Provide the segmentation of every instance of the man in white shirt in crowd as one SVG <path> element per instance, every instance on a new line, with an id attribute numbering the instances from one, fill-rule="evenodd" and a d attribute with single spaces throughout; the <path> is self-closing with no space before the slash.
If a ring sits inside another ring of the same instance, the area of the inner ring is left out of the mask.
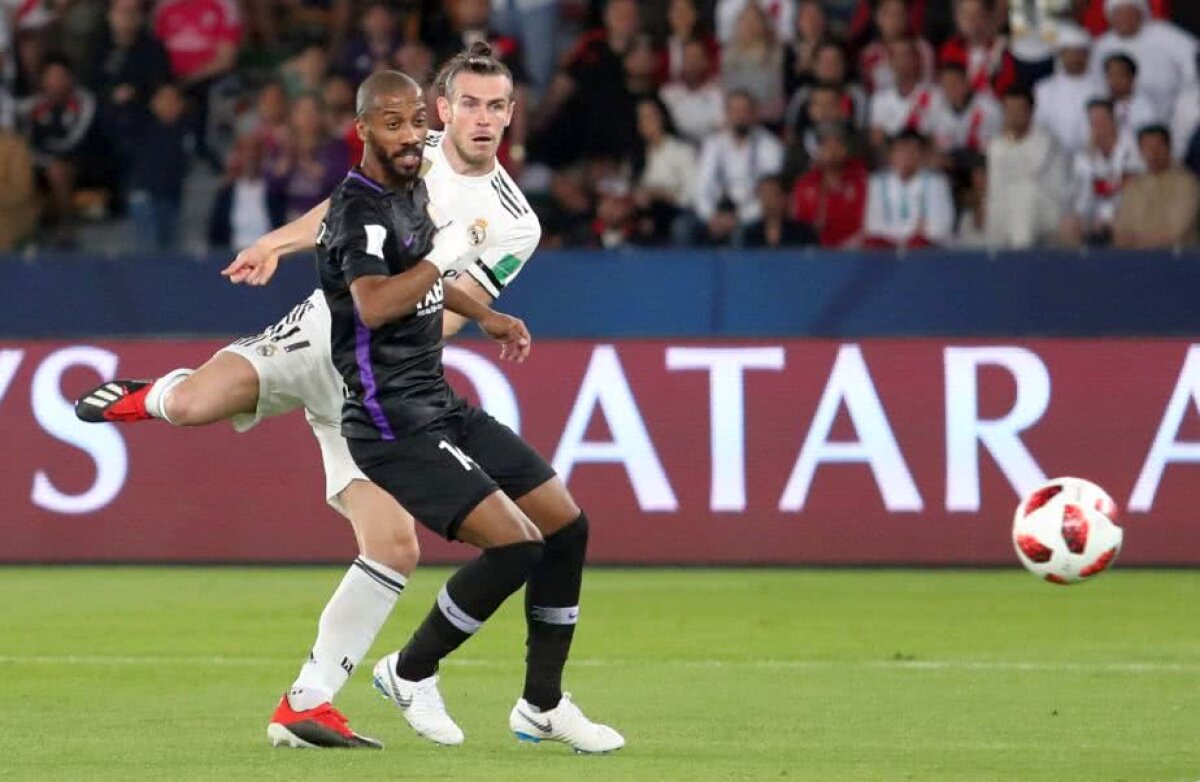
<path id="1" fill-rule="evenodd" d="M 748 4 L 755 3 L 765 11 L 778 40 L 782 43 L 790 43 L 794 38 L 796 22 L 796 0 L 716 0 L 714 10 L 715 30 L 718 41 L 724 46 L 733 38 L 740 15 Z"/>
<path id="2" fill-rule="evenodd" d="M 1097 40 L 1093 53 L 1092 67 L 1099 78 L 1110 55 L 1120 52 L 1128 54 L 1137 64 L 1141 86 L 1155 106 L 1160 116 L 1169 116 L 1179 92 L 1184 86 L 1197 78 L 1197 42 L 1193 36 L 1170 22 L 1151 18 L 1147 0 L 1105 0 L 1105 12 L 1112 28 Z"/>
<path id="3" fill-rule="evenodd" d="M 966 152 L 983 153 L 992 139 L 1001 129 L 1003 121 L 1000 105 L 988 89 L 972 93 L 966 69 L 960 62 L 946 62 L 939 68 L 939 86 L 929 111 L 926 124 L 933 141 L 934 147 L 939 154 L 954 157 Z"/>
<path id="4" fill-rule="evenodd" d="M 1152 102 L 1140 88 L 1139 70 L 1135 61 L 1125 53 L 1110 54 L 1104 64 L 1106 94 L 1113 104 L 1115 116 L 1121 133 L 1136 137 L 1139 130 L 1143 127 L 1161 122 L 1163 117 Z"/>
<path id="5" fill-rule="evenodd" d="M 1056 144 L 1049 134 L 1033 126 L 1033 97 L 1028 90 L 1014 88 L 1003 99 L 1005 122 L 1004 133 L 992 142 L 988 150 L 987 232 L 989 246 L 1001 249 L 1027 249 L 1054 237 L 1059 230 L 1065 186 L 1065 167 Z"/>
<path id="6" fill-rule="evenodd" d="M 870 142 L 874 151 L 879 155 L 886 145 L 888 139 L 907 129 L 924 133 L 927 129 L 927 116 L 934 96 L 934 87 L 921 79 L 921 62 L 915 41 L 911 38 L 905 38 L 891 43 L 889 54 L 895 81 L 892 86 L 875 92 L 872 96 L 869 108 Z"/>
<path id="7" fill-rule="evenodd" d="M 1086 108 L 1089 100 L 1100 94 L 1102 87 L 1088 67 L 1092 38 L 1082 27 L 1068 22 L 1057 23 L 1055 45 L 1057 53 L 1055 73 L 1037 83 L 1035 90 L 1035 124 L 1050 134 L 1065 154 L 1070 155 L 1085 149 L 1088 145 L 1089 133 Z"/>
<path id="8" fill-rule="evenodd" d="M 872 176 L 869 183 L 866 225 L 866 246 L 870 248 L 922 248 L 947 244 L 953 232 L 955 213 L 950 187 L 945 175 L 922 166 L 926 151 L 926 138 L 914 130 L 904 130 L 891 140 L 888 152 L 889 166 Z"/>
<path id="9" fill-rule="evenodd" d="M 696 238 L 703 242 L 721 244 L 728 242 L 738 228 L 760 218 L 760 206 L 756 193 L 757 183 L 762 177 L 779 173 L 783 167 L 784 149 L 780 139 L 758 123 L 757 107 L 753 97 L 744 91 L 732 91 L 726 99 L 726 130 L 707 139 L 702 149 L 698 169 L 694 209 L 695 215 L 702 224 Z"/>
<path id="10" fill-rule="evenodd" d="M 682 79 L 666 84 L 660 91 L 660 97 L 668 109 L 676 128 L 681 136 L 692 143 L 699 145 L 720 129 L 724 121 L 724 93 L 713 73 L 708 48 L 702 39 L 693 39 L 683 46 Z"/>
<path id="11" fill-rule="evenodd" d="M 1070 193 L 1062 228 L 1062 242 L 1069 246 L 1106 246 L 1112 243 L 1112 226 L 1125 178 L 1144 171 L 1135 137 L 1120 132 L 1111 100 L 1097 98 L 1089 103 L 1087 112 L 1091 133 L 1089 146 L 1073 156 L 1070 173 Z"/>

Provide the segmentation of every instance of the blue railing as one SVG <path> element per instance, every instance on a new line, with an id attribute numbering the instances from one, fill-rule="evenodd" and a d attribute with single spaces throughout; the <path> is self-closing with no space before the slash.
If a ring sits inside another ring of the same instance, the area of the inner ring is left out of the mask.
<path id="1" fill-rule="evenodd" d="M 540 337 L 723 336 L 911 336 L 916 335 L 1011 336 L 1127 336 L 1200 334 L 1200 254 L 1096 252 L 1092 253 L 1037 252 L 1002 254 L 929 251 L 904 257 L 874 253 L 686 251 L 539 252 L 502 299 L 502 308 L 523 316 Z M 217 274 L 229 257 L 83 256 L 0 257 L 6 285 L 0 315 L 0 338 L 179 335 L 226 335 L 254 332 L 283 314 L 316 285 L 310 259 L 289 259 L 269 287 L 252 289 L 231 285 Z"/>

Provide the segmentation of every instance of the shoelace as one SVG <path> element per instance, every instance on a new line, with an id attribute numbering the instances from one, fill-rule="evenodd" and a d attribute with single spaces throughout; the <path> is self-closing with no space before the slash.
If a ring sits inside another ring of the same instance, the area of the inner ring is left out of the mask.
<path id="1" fill-rule="evenodd" d="M 436 685 L 436 680 L 415 689 L 414 695 L 420 693 L 422 696 L 419 702 L 415 696 L 412 704 L 416 706 L 420 703 L 419 708 L 429 711 L 445 711 L 444 701 Z"/>

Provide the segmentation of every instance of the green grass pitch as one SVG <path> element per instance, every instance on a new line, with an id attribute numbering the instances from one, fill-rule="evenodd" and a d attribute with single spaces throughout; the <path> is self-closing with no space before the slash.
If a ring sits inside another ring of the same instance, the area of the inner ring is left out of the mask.
<path id="1" fill-rule="evenodd" d="M 507 731 L 507 715 L 522 681 L 523 621 L 516 598 L 443 668 L 443 695 L 468 737 L 461 748 L 439 748 L 417 739 L 396 711 L 369 688 L 369 670 L 377 657 L 399 645 L 426 611 L 448 570 L 420 570 L 374 649 L 338 700 L 356 728 L 387 743 L 384 752 L 326 752 L 271 749 L 265 739 L 265 720 L 306 654 L 320 609 L 341 575 L 335 568 L 0 568 L 0 780 L 324 780 L 328 779 L 499 780 L 1055 780 L 1197 780 L 1200 773 L 1200 572 L 1115 571 L 1080 587 L 1043 585 L 1016 568 L 1010 571 L 594 570 L 588 574 L 568 686 L 586 712 L 621 729 L 628 747 L 608 757 L 576 756 L 560 745 L 521 746 Z"/>

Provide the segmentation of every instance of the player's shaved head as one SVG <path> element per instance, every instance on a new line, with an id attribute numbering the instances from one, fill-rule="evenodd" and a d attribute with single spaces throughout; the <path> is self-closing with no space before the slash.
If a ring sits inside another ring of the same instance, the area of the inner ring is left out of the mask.
<path id="1" fill-rule="evenodd" d="M 418 100 L 422 98 L 422 89 L 414 79 L 399 71 L 388 70 L 374 73 L 366 78 L 359 87 L 356 96 L 356 114 L 360 117 L 379 107 L 390 98 L 398 98 L 402 100 Z"/>

